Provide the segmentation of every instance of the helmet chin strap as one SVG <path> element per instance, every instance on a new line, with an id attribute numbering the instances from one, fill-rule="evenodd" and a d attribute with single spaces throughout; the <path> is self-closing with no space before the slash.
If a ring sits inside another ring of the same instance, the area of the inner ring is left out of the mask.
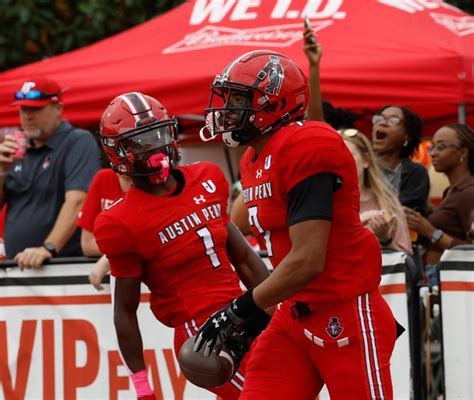
<path id="1" fill-rule="evenodd" d="M 222 139 L 225 144 L 229 147 L 233 148 L 237 147 L 242 144 L 241 142 L 234 140 L 232 136 L 232 132 L 224 132 L 222 135 Z"/>
<path id="2" fill-rule="evenodd" d="M 161 168 L 157 172 L 153 174 L 148 177 L 150 183 L 155 184 L 159 184 L 167 180 L 170 174 L 171 169 L 170 164 L 170 160 L 168 155 L 163 153 L 158 153 L 150 156 L 147 161 L 147 166 L 151 168 Z"/>
<path id="3" fill-rule="evenodd" d="M 262 130 L 261 135 L 266 134 L 276 130 L 280 128 L 293 120 L 292 118 L 293 114 L 297 113 L 302 107 L 301 103 L 295 107 L 295 108 L 284 114 L 279 118 L 271 124 L 266 127 L 266 128 Z"/>

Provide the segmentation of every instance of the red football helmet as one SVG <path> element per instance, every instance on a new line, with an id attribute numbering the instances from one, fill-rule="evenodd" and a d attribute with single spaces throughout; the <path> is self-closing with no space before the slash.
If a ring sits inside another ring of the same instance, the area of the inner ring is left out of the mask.
<path id="1" fill-rule="evenodd" d="M 163 182 L 168 178 L 171 169 L 178 163 L 180 156 L 177 137 L 177 122 L 175 117 L 170 118 L 166 110 L 160 102 L 152 97 L 135 92 L 120 95 L 113 99 L 104 112 L 100 123 L 100 137 L 103 148 L 113 169 L 120 174 L 131 176 L 148 176 L 151 183 L 157 184 Z"/>
<path id="2" fill-rule="evenodd" d="M 259 50 L 244 54 L 229 64 L 221 75 L 217 75 L 211 87 L 211 95 L 209 106 L 205 111 L 206 117 L 206 126 L 200 131 L 201 139 L 205 141 L 211 140 L 218 134 L 222 134 L 224 142 L 231 147 L 248 143 L 252 138 L 278 129 L 289 122 L 301 118 L 306 110 L 309 98 L 309 91 L 306 77 L 296 63 L 284 55 L 268 50 Z"/>

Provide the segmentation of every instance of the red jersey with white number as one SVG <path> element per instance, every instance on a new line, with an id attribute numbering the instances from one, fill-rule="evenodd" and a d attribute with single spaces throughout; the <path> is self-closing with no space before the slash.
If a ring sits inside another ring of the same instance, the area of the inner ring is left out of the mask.
<path id="1" fill-rule="evenodd" d="M 125 196 L 99 215 L 96 220 L 94 234 L 100 249 L 109 258 L 112 276 L 123 278 L 140 277 L 150 290 L 150 306 L 157 319 L 167 326 L 174 327 L 192 319 L 199 314 L 210 313 L 227 304 L 242 293 L 237 276 L 230 265 L 226 252 L 227 231 L 226 226 L 229 220 L 226 210 L 229 193 L 228 184 L 222 171 L 214 164 L 202 162 L 177 168 L 184 176 L 184 186 L 179 194 L 166 196 L 153 195 L 131 187 Z"/>
<path id="2" fill-rule="evenodd" d="M 102 169 L 95 175 L 90 185 L 86 199 L 76 222 L 78 226 L 91 232 L 93 231 L 95 219 L 101 212 L 116 200 L 124 195 L 124 193 L 120 185 L 118 175 L 111 169 Z"/>
<path id="3" fill-rule="evenodd" d="M 244 201 L 249 211 L 249 218 L 254 234 L 258 236 L 260 243 L 265 245 L 272 263 L 275 268 L 292 248 L 289 233 L 287 208 L 289 191 L 299 182 L 318 173 L 332 173 L 342 178 L 342 187 L 333 194 L 331 228 L 327 250 L 324 271 L 302 290 L 296 294 L 292 300 L 313 303 L 336 301 L 352 298 L 372 290 L 378 286 L 381 274 L 381 252 L 375 236 L 361 225 L 359 214 L 359 195 L 357 174 L 354 160 L 342 137 L 325 123 L 315 122 L 301 122 L 288 125 L 272 136 L 257 157 L 250 146 L 241 158 L 241 179 Z"/>

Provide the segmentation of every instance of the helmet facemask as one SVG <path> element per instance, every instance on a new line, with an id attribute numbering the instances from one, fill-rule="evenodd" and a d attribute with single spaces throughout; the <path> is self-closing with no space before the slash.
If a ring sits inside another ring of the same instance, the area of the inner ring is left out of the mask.
<path id="1" fill-rule="evenodd" d="M 209 107 L 205 110 L 206 116 L 206 128 L 209 133 L 211 138 L 204 138 L 202 133 L 201 138 L 206 141 L 214 138 L 221 133 L 224 143 L 231 147 L 235 147 L 246 144 L 255 137 L 261 134 L 261 130 L 254 124 L 257 114 L 268 106 L 268 98 L 256 88 L 240 84 L 233 83 L 222 80 L 218 76 L 212 86 Z M 254 107 L 255 97 L 258 97 L 261 106 L 257 108 Z"/>
<path id="2" fill-rule="evenodd" d="M 175 118 L 163 121 L 141 121 L 137 128 L 120 134 L 114 137 L 104 136 L 101 137 L 104 148 L 109 151 L 113 151 L 118 157 L 118 161 L 117 166 L 112 165 L 115 170 L 119 173 L 133 177 L 149 177 L 151 183 L 156 184 L 160 183 L 166 180 L 169 176 L 171 168 L 175 166 L 179 160 L 179 152 L 177 142 L 177 123 Z"/>

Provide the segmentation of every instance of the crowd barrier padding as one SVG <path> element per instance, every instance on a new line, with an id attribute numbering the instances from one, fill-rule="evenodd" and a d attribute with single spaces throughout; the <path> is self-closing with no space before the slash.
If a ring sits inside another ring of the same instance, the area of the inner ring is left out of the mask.
<path id="1" fill-rule="evenodd" d="M 397 340 L 393 353 L 391 363 L 391 370 L 394 395 L 394 399 L 410 399 L 411 386 L 410 371 L 411 369 L 408 312 L 406 265 L 407 255 L 402 252 L 390 252 L 384 251 L 382 255 L 382 277 L 380 287 L 380 291 L 390 307 L 396 319 L 406 330 Z"/>
<path id="2" fill-rule="evenodd" d="M 474 245 L 462 245 L 444 252 L 439 265 L 440 273 L 440 284 L 444 366 L 446 399 L 455 399 L 470 400 L 474 399 Z"/>
<path id="3" fill-rule="evenodd" d="M 55 260 L 41 269 L 20 271 L 11 261 L 7 261 L 0 270 L 0 399 L 135 399 L 134 390 L 119 354 L 113 324 L 110 292 L 107 276 L 103 291 L 96 291 L 88 281 L 89 270 L 94 259 L 77 258 Z M 415 258 L 400 252 L 384 251 L 382 255 L 382 276 L 380 291 L 390 306 L 397 320 L 407 331 L 397 340 L 392 359 L 392 375 L 395 399 L 425 399 L 422 378 L 422 339 L 423 320 L 420 305 L 420 288 L 424 285 L 422 268 Z M 474 327 L 473 323 L 474 267 L 474 246 L 446 251 L 440 265 L 441 273 L 444 349 L 446 372 L 447 398 L 473 399 L 473 369 Z M 138 312 L 149 375 L 158 399 L 217 399 L 214 395 L 187 382 L 181 374 L 172 350 L 172 330 L 157 322 L 148 307 L 149 293 L 142 285 L 142 297 Z M 328 399 L 326 390 L 319 398 Z"/>
<path id="4" fill-rule="evenodd" d="M 114 329 L 109 285 L 104 285 L 104 291 L 97 292 L 87 280 L 91 263 L 45 265 L 41 270 L 29 270 L 21 271 L 17 268 L 0 269 L 0 399 L 54 400 L 67 399 L 115 400 L 136 399 L 135 392 L 119 354 Z M 158 400 L 183 399 L 215 400 L 216 396 L 187 382 L 181 373 L 173 352 L 173 330 L 159 323 L 152 314 L 148 305 L 148 292 L 143 285 L 138 315 L 150 380 Z"/>

